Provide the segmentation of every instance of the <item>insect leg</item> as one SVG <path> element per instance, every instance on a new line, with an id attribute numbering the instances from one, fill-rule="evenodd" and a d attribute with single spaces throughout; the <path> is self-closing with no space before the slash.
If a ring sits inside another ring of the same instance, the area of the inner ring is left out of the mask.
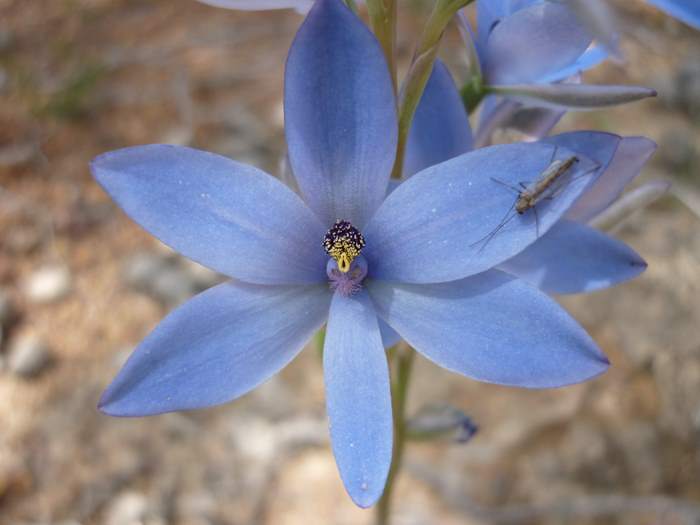
<path id="1" fill-rule="evenodd" d="M 517 200 L 513 203 L 495 229 L 485 236 L 480 239 L 469 245 L 470 248 L 475 246 L 483 242 L 483 244 L 478 251 L 478 254 L 482 252 L 488 244 L 502 228 L 506 226 L 517 214 L 513 213 Z"/>
<path id="2" fill-rule="evenodd" d="M 495 178 L 491 177 L 491 180 L 519 194 L 520 194 L 520 189 L 505 182 Z"/>

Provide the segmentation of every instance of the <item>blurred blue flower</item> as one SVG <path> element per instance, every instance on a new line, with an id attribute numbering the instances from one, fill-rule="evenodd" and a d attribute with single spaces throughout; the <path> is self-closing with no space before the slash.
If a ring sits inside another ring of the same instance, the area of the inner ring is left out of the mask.
<path id="1" fill-rule="evenodd" d="M 646 262 L 628 246 L 587 225 L 594 220 L 619 198 L 626 186 L 637 177 L 656 148 L 655 142 L 643 137 L 622 137 L 610 133 L 591 131 L 575 131 L 544 138 L 539 143 L 561 147 L 592 160 L 597 164 L 597 179 L 589 186 L 555 226 L 535 242 L 514 257 L 500 264 L 498 268 L 532 283 L 549 293 L 559 294 L 589 292 L 617 284 L 637 276 L 646 268 Z M 409 138 L 405 176 L 473 150 L 473 140 L 468 118 L 455 85 L 446 67 L 438 61 L 433 71 L 417 110 Z M 529 182 L 534 178 L 527 178 L 520 181 Z"/>
<path id="2" fill-rule="evenodd" d="M 158 145 L 132 147 L 97 156 L 91 167 L 97 180 L 128 215 L 148 231 L 184 255 L 234 279 L 198 295 L 172 312 L 144 339 L 103 395 L 99 408 L 114 416 L 139 416 L 211 406 L 235 399 L 262 383 L 289 363 L 323 324 L 327 323 L 323 363 L 332 447 L 343 482 L 353 500 L 362 508 L 372 505 L 383 491 L 392 455 L 392 411 L 388 368 L 380 331 L 385 322 L 425 357 L 448 369 L 482 381 L 532 388 L 555 387 L 584 381 L 606 371 L 609 362 L 584 330 L 545 293 L 493 267 L 515 256 L 538 238 L 533 221 L 517 221 L 483 249 L 465 249 L 496 227 L 513 196 L 493 189 L 492 175 L 512 184 L 538 176 L 554 155 L 572 155 L 568 149 L 543 143 L 507 145 L 481 149 L 418 172 L 386 197 L 397 141 L 396 104 L 382 49 L 363 23 L 339 0 L 317 0 L 299 31 L 288 56 L 285 83 L 285 124 L 290 160 L 302 197 L 262 171 L 210 153 L 182 147 Z M 592 162 L 581 156 L 581 176 L 538 212 L 541 233 L 554 226 L 595 178 Z"/>
<path id="3" fill-rule="evenodd" d="M 458 13 L 457 19 L 470 59 L 470 75 L 486 86 L 488 95 L 483 102 L 476 141 L 477 145 L 488 145 L 492 131 L 506 122 L 517 122 L 517 126 L 533 138 L 538 138 L 547 134 L 567 110 L 586 110 L 628 102 L 655 95 L 652 89 L 634 86 L 589 85 L 581 83 L 580 73 L 597 65 L 614 52 L 618 36 L 609 31 L 604 42 L 594 42 L 593 35 L 582 21 L 574 5 L 540 0 L 477 0 L 477 34 L 473 33 L 464 13 Z M 525 106 L 541 108 L 524 114 L 520 110 Z M 477 95 L 483 91 L 477 86 Z"/>

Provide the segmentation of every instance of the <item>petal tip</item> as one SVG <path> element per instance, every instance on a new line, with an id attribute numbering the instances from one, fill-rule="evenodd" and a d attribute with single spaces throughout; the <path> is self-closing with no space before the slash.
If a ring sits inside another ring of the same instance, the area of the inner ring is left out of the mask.
<path id="1" fill-rule="evenodd" d="M 381 489 L 377 490 L 377 486 L 372 487 L 364 480 L 360 485 L 352 488 L 348 488 L 348 493 L 355 504 L 360 508 L 367 509 L 375 505 L 382 495 L 385 487 L 381 484 Z"/>

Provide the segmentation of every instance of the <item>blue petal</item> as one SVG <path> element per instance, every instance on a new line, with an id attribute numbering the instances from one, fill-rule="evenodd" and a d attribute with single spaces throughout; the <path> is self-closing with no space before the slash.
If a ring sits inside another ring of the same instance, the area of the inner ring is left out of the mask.
<path id="1" fill-rule="evenodd" d="M 597 163 L 599 172 L 602 173 L 608 166 L 612 160 L 617 150 L 621 140 L 620 136 L 606 132 L 588 131 L 575 131 L 563 133 L 542 139 L 542 142 L 565 148 L 582 155 L 592 160 Z"/>
<path id="2" fill-rule="evenodd" d="M 522 252 L 499 266 L 500 269 L 527 281 L 549 293 L 566 294 L 589 292 L 609 287 L 631 279 L 643 272 L 646 267 L 644 260 L 630 248 L 623 243 L 587 226 L 569 221 L 560 221 L 545 235 Z"/>
<path id="3" fill-rule="evenodd" d="M 493 30 L 501 20 L 517 12 L 541 1 L 542 0 L 476 0 L 477 15 L 478 43 L 480 47 L 485 48 L 488 37 Z"/>
<path id="4" fill-rule="evenodd" d="M 400 335 L 381 319 L 378 319 L 380 331 L 384 348 L 388 349 L 394 346 L 399 343 L 401 339 Z"/>
<path id="5" fill-rule="evenodd" d="M 511 0 L 476 0 L 477 18 L 477 25 L 478 35 L 477 44 L 480 52 L 484 52 L 486 48 L 489 35 L 501 20 L 510 14 L 509 4 Z"/>
<path id="6" fill-rule="evenodd" d="M 350 496 L 358 506 L 365 508 L 374 504 L 382 494 L 391 462 L 393 425 L 388 365 L 375 312 L 367 293 L 363 291 L 348 298 L 335 293 L 331 304 L 324 349 L 324 373 L 332 447 L 341 477 Z"/>
<path id="7" fill-rule="evenodd" d="M 593 45 L 576 60 L 570 64 L 541 78 L 539 82 L 558 82 L 592 68 L 601 63 L 608 58 L 609 54 L 602 46 Z"/>
<path id="8" fill-rule="evenodd" d="M 517 187 L 519 182 L 530 183 L 536 181 L 554 159 L 561 159 L 573 156 L 572 151 L 540 143 L 519 143 L 479 149 L 422 171 L 404 182 L 389 195 L 363 232 L 366 242 L 363 254 L 368 261 L 369 275 L 375 278 L 417 283 L 441 282 L 459 279 L 486 270 L 515 255 L 542 235 L 559 219 L 595 178 L 595 165 L 584 157 L 564 175 L 551 199 L 542 199 L 535 207 L 520 215 L 513 210 L 518 194 L 503 184 Z"/>
<path id="9" fill-rule="evenodd" d="M 490 271 L 461 281 L 428 285 L 415 285 L 372 281 L 368 283 L 368 289 L 378 312 L 410 345 L 440 366 L 478 380 L 505 385 L 533 388 L 557 387 L 585 381 L 605 371 L 610 363 L 587 334 L 562 308 L 545 294 L 525 282 L 514 279 L 499 271 Z"/>
<path id="10" fill-rule="evenodd" d="M 358 227 L 362 226 L 383 200 L 395 155 L 397 136 L 397 118 L 392 83 L 381 47 L 365 25 L 339 0 L 317 0 L 297 35 L 288 56 L 285 83 L 285 125 L 291 165 L 305 199 L 309 205 L 328 226 L 338 219 L 348 220 Z"/>
<path id="11" fill-rule="evenodd" d="M 695 28 L 700 30 L 700 2 L 697 0 L 648 0 L 648 2 L 678 19 Z"/>
<path id="12" fill-rule="evenodd" d="M 620 141 L 613 158 L 609 163 L 605 171 L 574 205 L 566 214 L 567 219 L 583 222 L 588 222 L 602 212 L 620 197 L 626 185 L 630 183 L 639 173 L 656 149 L 656 143 L 644 137 L 625 137 Z"/>
<path id="13" fill-rule="evenodd" d="M 311 6 L 314 0 L 199 0 L 200 2 L 217 7 L 221 7 L 236 10 L 267 10 L 293 8 L 300 12 L 306 12 Z"/>
<path id="14" fill-rule="evenodd" d="M 277 180 L 255 168 L 238 163 L 217 155 L 189 148 L 161 145 L 148 145 L 123 149 L 101 155 L 92 162 L 91 168 L 96 179 L 131 218 L 152 234 L 182 254 L 217 271 L 241 280 L 263 284 L 299 284 L 325 281 L 326 257 L 320 245 L 325 230 L 299 197 Z"/>
<path id="15" fill-rule="evenodd" d="M 404 171 L 405 178 L 426 168 L 470 151 L 473 146 L 472 134 L 467 114 L 458 91 L 448 70 L 443 63 L 437 60 L 415 114 L 408 139 Z"/>
<path id="16" fill-rule="evenodd" d="M 490 34 L 487 45 L 485 75 L 490 84 L 512 84 L 536 82 L 576 61 L 586 50 L 591 42 L 591 36 L 581 24 L 575 14 L 567 6 L 546 2 L 542 2 L 521 10 L 501 21 Z"/>
<path id="17" fill-rule="evenodd" d="M 265 286 L 237 283 L 225 283 L 203 292 L 169 314 L 140 344 L 101 398 L 100 409 L 109 415 L 122 416 L 140 416 L 212 406 L 230 401 L 248 392 L 280 370 L 294 358 L 308 340 L 322 325 L 327 318 L 330 296 L 326 285 L 304 286 Z"/>
<path id="18" fill-rule="evenodd" d="M 527 105 L 557 109 L 586 111 L 628 103 L 656 96 L 656 91 L 645 87 L 616 85 L 595 85 L 563 83 L 551 84 L 493 85 L 488 87 L 491 93 L 502 95 Z"/>

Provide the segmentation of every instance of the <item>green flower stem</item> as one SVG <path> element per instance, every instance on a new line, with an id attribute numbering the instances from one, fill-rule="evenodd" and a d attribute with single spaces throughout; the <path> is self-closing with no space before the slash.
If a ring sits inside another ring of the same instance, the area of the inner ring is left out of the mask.
<path id="1" fill-rule="evenodd" d="M 483 85 L 481 77 L 472 77 L 470 81 L 464 85 L 460 91 L 463 103 L 467 111 L 470 115 L 474 112 L 487 94 L 485 86 Z"/>
<path id="2" fill-rule="evenodd" d="M 402 343 L 395 351 L 395 376 L 392 382 L 392 396 L 394 431 L 394 446 L 392 456 L 392 461 L 384 492 L 376 507 L 376 525 L 388 525 L 391 511 L 391 501 L 396 479 L 401 467 L 404 449 L 407 437 L 406 426 L 406 407 L 407 395 L 415 353 L 413 349 Z"/>
<path id="3" fill-rule="evenodd" d="M 370 23 L 373 31 L 383 49 L 391 75 L 395 93 L 397 89 L 396 58 L 397 22 L 397 6 L 398 0 L 367 0 L 367 5 Z"/>
<path id="4" fill-rule="evenodd" d="M 398 178 L 402 176 L 406 144 L 412 121 L 419 102 L 431 73 L 445 29 L 458 10 L 470 4 L 473 0 L 437 0 L 432 12 L 424 29 L 421 39 L 415 52 L 407 75 L 402 85 L 399 97 L 399 121 L 397 153 L 392 177 Z"/>

